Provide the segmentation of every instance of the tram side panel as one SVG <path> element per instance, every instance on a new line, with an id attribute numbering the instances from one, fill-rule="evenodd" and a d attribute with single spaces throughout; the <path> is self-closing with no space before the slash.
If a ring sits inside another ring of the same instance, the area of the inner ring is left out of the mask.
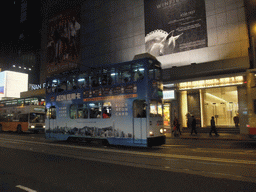
<path id="1" fill-rule="evenodd" d="M 102 139 L 107 139 L 110 144 L 121 145 L 137 145 L 144 144 L 146 147 L 146 120 L 143 119 L 145 125 L 143 129 L 139 130 L 135 127 L 134 130 L 133 112 L 132 105 L 133 100 L 131 99 L 121 100 L 112 100 L 111 102 L 112 108 L 111 117 L 106 119 L 102 118 L 81 119 L 77 118 L 72 119 L 70 116 L 70 108 L 72 103 L 68 102 L 58 103 L 53 103 L 50 105 L 55 105 L 56 109 L 56 119 L 47 119 L 46 124 L 47 127 L 46 136 L 48 139 L 61 140 L 66 140 L 71 137 L 97 138 Z"/>

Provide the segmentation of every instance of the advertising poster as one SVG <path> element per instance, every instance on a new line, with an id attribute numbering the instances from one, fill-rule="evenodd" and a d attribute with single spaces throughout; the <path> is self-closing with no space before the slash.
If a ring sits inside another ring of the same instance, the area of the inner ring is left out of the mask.
<path id="1" fill-rule="evenodd" d="M 4 94 L 4 86 L 0 86 L 0 94 Z"/>
<path id="2" fill-rule="evenodd" d="M 0 72 L 0 93 L 1 97 L 4 97 L 5 92 L 6 78 L 6 72 Z"/>
<path id="3" fill-rule="evenodd" d="M 48 27 L 48 34 L 47 51 L 48 63 L 47 70 L 48 74 L 53 74 L 62 72 L 77 68 L 80 61 L 80 32 L 81 24 L 80 15 L 78 9 L 74 9 L 65 11 L 56 15 L 49 20 Z"/>
<path id="4" fill-rule="evenodd" d="M 151 54 L 155 56 L 159 56 L 191 50 L 200 48 L 207 47 L 207 30 L 206 21 L 205 4 L 204 0 L 144 0 L 145 24 L 145 41 L 146 51 Z"/>

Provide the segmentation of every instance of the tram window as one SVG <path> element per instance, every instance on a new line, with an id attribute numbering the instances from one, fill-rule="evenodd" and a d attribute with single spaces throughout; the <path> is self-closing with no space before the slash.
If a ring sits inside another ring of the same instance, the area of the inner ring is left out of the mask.
<path id="1" fill-rule="evenodd" d="M 51 85 L 52 89 L 52 92 L 55 92 L 58 84 L 58 80 L 57 79 L 53 79 L 52 82 L 52 87 Z"/>
<path id="2" fill-rule="evenodd" d="M 91 86 L 94 87 L 98 87 L 99 85 L 99 81 L 98 77 L 94 76 L 96 77 L 92 77 L 91 80 Z"/>
<path id="3" fill-rule="evenodd" d="M 77 81 L 79 89 L 80 88 L 86 88 L 88 85 L 88 77 L 87 73 L 82 73 L 84 74 L 80 74 Z"/>
<path id="4" fill-rule="evenodd" d="M 162 103 L 158 101 L 153 100 L 151 101 L 150 102 L 150 117 L 154 117 L 159 116 L 160 118 L 163 114 L 162 107 Z"/>
<path id="5" fill-rule="evenodd" d="M 102 69 L 102 74 L 101 85 L 105 86 L 106 85 L 110 85 L 114 83 L 115 69 L 113 68 L 111 69 Z"/>
<path id="6" fill-rule="evenodd" d="M 122 83 L 122 74 L 120 70 L 120 69 L 117 68 L 116 71 L 115 75 L 115 79 L 116 83 Z"/>
<path id="7" fill-rule="evenodd" d="M 66 90 L 67 88 L 67 80 L 65 78 L 61 78 L 63 79 L 60 79 L 58 84 L 57 87 L 57 92 L 61 92 Z"/>
<path id="8" fill-rule="evenodd" d="M 102 117 L 105 118 L 110 118 L 112 113 L 111 103 L 110 102 L 106 102 L 104 103 L 103 104 L 103 112 Z"/>
<path id="9" fill-rule="evenodd" d="M 55 106 L 51 106 L 51 107 L 47 109 L 47 114 L 46 115 L 48 119 L 56 119 L 56 110 Z"/>
<path id="10" fill-rule="evenodd" d="M 114 74 L 115 74 L 115 68 L 111 68 L 108 73 L 107 76 L 107 78 L 108 82 L 107 80 L 108 85 L 111 85 L 115 83 L 115 75 L 111 75 Z"/>
<path id="11" fill-rule="evenodd" d="M 149 69 L 149 78 L 152 79 L 154 78 L 154 69 Z"/>
<path id="12" fill-rule="evenodd" d="M 147 115 L 146 102 L 145 100 L 135 100 L 133 103 L 133 112 L 134 118 L 146 118 Z"/>
<path id="13" fill-rule="evenodd" d="M 73 119 L 77 119 L 77 105 L 76 104 L 72 104 L 70 107 L 69 112 L 70 118 Z"/>
<path id="14" fill-rule="evenodd" d="M 79 104 L 78 107 L 78 118 L 81 118 L 79 119 L 83 118 L 87 119 L 88 117 L 88 108 L 86 104 Z"/>
<path id="15" fill-rule="evenodd" d="M 161 68 L 158 64 L 154 63 L 152 63 L 149 68 L 149 78 L 152 79 L 160 79 L 161 77 Z"/>
<path id="16" fill-rule="evenodd" d="M 107 83 L 108 81 L 108 77 L 107 79 L 108 73 L 108 69 L 103 68 L 102 71 L 102 76 L 101 85 L 105 86 L 105 85 L 109 84 Z"/>
<path id="17" fill-rule="evenodd" d="M 90 111 L 89 109 L 90 114 L 90 118 L 101 118 L 102 110 L 102 108 L 101 103 L 89 103 L 89 105 Z"/>
<path id="18" fill-rule="evenodd" d="M 144 78 L 144 74 L 145 68 L 144 70 L 143 64 L 135 64 L 132 66 L 133 70 L 134 81 L 142 80 Z"/>
<path id="19" fill-rule="evenodd" d="M 120 66 L 121 78 L 121 82 L 124 83 L 130 82 L 132 79 L 131 80 L 132 75 L 131 70 L 131 65 L 129 64 L 127 64 L 125 65 L 121 67 Z"/>
<path id="20" fill-rule="evenodd" d="M 72 90 L 72 82 L 69 80 L 67 80 L 67 90 Z"/>
<path id="21" fill-rule="evenodd" d="M 158 102 L 158 116 L 162 116 L 163 115 L 163 111 L 162 104 L 161 102 Z"/>
<path id="22" fill-rule="evenodd" d="M 47 93 L 51 93 L 52 92 L 51 88 L 52 88 L 51 80 L 47 82 L 46 85 L 46 89 Z"/>
<path id="23" fill-rule="evenodd" d="M 67 81 L 67 90 L 77 89 L 78 87 L 77 83 L 77 79 L 76 76 L 71 76 Z"/>
<path id="24" fill-rule="evenodd" d="M 90 72 L 89 79 L 90 86 L 94 87 L 98 87 L 100 85 L 101 81 L 101 77 L 102 71 L 97 69 L 92 69 L 94 70 Z"/>
<path id="25" fill-rule="evenodd" d="M 159 68 L 156 68 L 155 73 L 155 79 L 159 80 L 161 76 L 161 72 Z"/>

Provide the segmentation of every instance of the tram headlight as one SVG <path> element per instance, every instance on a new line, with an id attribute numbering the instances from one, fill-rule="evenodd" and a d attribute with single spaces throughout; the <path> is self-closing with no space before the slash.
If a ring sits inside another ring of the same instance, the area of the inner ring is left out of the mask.
<path id="1" fill-rule="evenodd" d="M 35 128 L 35 126 L 33 125 L 31 125 L 31 128 Z"/>
<path id="2" fill-rule="evenodd" d="M 150 136 L 154 136 L 153 131 L 150 131 L 149 134 Z"/>
<path id="3" fill-rule="evenodd" d="M 164 133 L 164 129 L 161 128 L 160 131 L 161 135 L 162 134 Z"/>
<path id="4" fill-rule="evenodd" d="M 43 125 L 43 128 L 45 128 L 45 125 Z"/>

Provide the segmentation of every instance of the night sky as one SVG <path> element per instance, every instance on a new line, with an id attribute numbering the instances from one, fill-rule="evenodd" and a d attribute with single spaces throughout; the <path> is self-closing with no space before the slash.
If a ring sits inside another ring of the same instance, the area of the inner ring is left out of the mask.
<path id="1" fill-rule="evenodd" d="M 4 0 L 6 1 L 1 2 L 1 18 L 1 34 L 0 38 L 1 48 L 1 56 L 3 53 L 3 51 L 7 51 L 8 53 L 8 49 L 12 47 L 12 45 L 16 43 L 18 40 L 19 36 L 19 32 L 20 12 L 21 14 L 20 7 L 20 3 L 17 2 L 19 1 L 8 0 Z"/>
<path id="2" fill-rule="evenodd" d="M 2 27 L 0 40 L 1 46 L 1 56 L 6 55 L 13 55 L 17 54 L 19 50 L 25 51 L 32 51 L 40 48 L 40 37 L 41 21 L 40 4 L 40 0 L 27 0 L 27 5 L 26 20 L 21 23 L 21 0 L 4 0 L 4 3 L 1 2 L 1 25 Z M 21 34 L 23 34 L 23 38 L 19 38 Z"/>

